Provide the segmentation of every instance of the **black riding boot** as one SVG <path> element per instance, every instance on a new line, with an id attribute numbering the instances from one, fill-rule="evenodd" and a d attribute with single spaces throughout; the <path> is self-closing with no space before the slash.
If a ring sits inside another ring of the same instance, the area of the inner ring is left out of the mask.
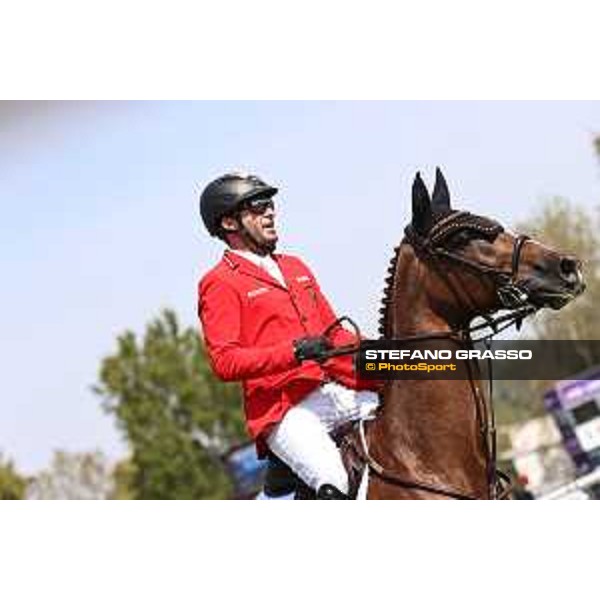
<path id="1" fill-rule="evenodd" d="M 330 484 L 322 484 L 317 491 L 316 500 L 350 500 L 350 497 L 346 494 L 342 492 L 336 487 Z"/>

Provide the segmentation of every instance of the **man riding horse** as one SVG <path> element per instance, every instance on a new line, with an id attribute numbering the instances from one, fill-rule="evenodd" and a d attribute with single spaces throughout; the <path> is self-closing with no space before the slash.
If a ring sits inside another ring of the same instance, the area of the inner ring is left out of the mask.
<path id="1" fill-rule="evenodd" d="M 198 289 L 198 309 L 207 350 L 214 373 L 223 381 L 242 381 L 247 427 L 256 444 L 259 457 L 275 456 L 286 465 L 308 486 L 315 491 L 317 499 L 348 499 L 349 481 L 339 450 L 330 434 L 341 425 L 363 418 L 378 406 L 377 382 L 361 380 L 357 375 L 351 356 L 339 356 L 326 360 L 326 355 L 334 346 L 357 343 L 356 336 L 337 324 L 326 338 L 322 333 L 336 321 L 336 316 L 310 269 L 299 258 L 275 252 L 278 236 L 276 229 L 274 197 L 279 190 L 253 175 L 238 173 L 228 173 L 209 183 L 200 196 L 200 213 L 208 232 L 228 245 L 221 261 L 201 279 Z M 270 495 L 278 495 L 277 490 L 271 489 Z"/>
<path id="2" fill-rule="evenodd" d="M 199 313 L 211 362 L 219 378 L 243 381 L 247 423 L 261 456 L 278 457 L 323 499 L 347 499 L 349 491 L 356 492 L 356 473 L 365 465 L 372 477 L 365 479 L 366 498 L 431 498 L 492 499 L 504 496 L 496 466 L 496 436 L 491 397 L 485 398 L 475 361 L 467 361 L 468 376 L 463 380 L 390 381 L 381 392 L 381 407 L 372 420 L 347 433 L 342 443 L 353 474 L 351 487 L 339 451 L 329 434 L 339 425 L 360 419 L 378 406 L 377 383 L 359 380 L 349 354 L 356 350 L 357 337 L 341 327 L 310 270 L 298 258 L 274 253 L 277 239 L 273 198 L 277 189 L 250 175 L 228 174 L 211 183 L 201 195 L 200 210 L 208 231 L 229 245 L 221 262 L 201 280 L 199 288 Z M 438 168 L 432 197 L 418 173 L 413 184 L 412 219 L 391 261 L 383 299 L 381 333 L 386 340 L 419 341 L 442 339 L 461 348 L 473 348 L 472 334 L 483 327 L 471 323 L 481 317 L 494 332 L 544 308 L 561 309 L 586 289 L 578 259 L 508 230 L 492 219 L 452 208 L 446 181 Z M 322 333 L 332 329 L 331 338 Z"/>

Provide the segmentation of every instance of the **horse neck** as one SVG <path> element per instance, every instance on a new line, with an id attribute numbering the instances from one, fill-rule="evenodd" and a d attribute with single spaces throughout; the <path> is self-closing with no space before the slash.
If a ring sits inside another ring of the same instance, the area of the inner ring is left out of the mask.
<path id="1" fill-rule="evenodd" d="M 440 474 L 440 481 L 457 481 L 465 487 L 485 493 L 485 456 L 475 412 L 472 388 L 469 381 L 422 380 L 418 381 L 394 381 L 386 389 L 378 422 L 379 440 L 386 440 L 386 454 L 396 457 L 399 465 L 409 465 L 413 475 L 418 478 L 425 472 Z M 451 332 L 451 326 L 430 304 L 425 285 L 426 267 L 417 259 L 411 245 L 401 244 L 397 257 L 387 309 L 386 336 L 396 338 L 435 332 Z M 457 464 L 465 465 L 462 473 Z"/>
<path id="2" fill-rule="evenodd" d="M 410 244 L 403 243 L 400 247 L 395 271 L 393 278 L 388 329 L 393 338 L 433 332 L 451 332 L 451 327 L 448 321 L 437 313 L 431 305 L 424 283 L 427 271 L 425 266 L 416 256 Z"/>

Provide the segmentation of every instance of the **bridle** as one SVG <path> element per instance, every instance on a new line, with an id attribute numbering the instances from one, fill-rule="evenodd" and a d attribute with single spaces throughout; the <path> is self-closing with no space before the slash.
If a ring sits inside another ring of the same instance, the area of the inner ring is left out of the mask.
<path id="1" fill-rule="evenodd" d="M 499 223 L 461 211 L 450 213 L 436 222 L 426 236 L 419 235 L 412 226 L 406 227 L 406 240 L 413 248 L 417 254 L 435 267 L 437 259 L 446 259 L 459 264 L 478 275 L 485 275 L 491 277 L 495 285 L 497 295 L 503 309 L 513 310 L 522 307 L 528 303 L 528 292 L 519 285 L 518 278 L 519 266 L 523 248 L 530 237 L 522 234 L 514 236 L 510 272 L 488 265 L 470 260 L 462 255 L 447 249 L 442 245 L 449 236 L 458 231 L 466 229 L 494 238 L 504 230 Z M 450 281 L 444 269 L 436 269 L 439 275 L 445 280 L 459 302 L 460 295 Z M 484 318 L 484 314 L 477 314 Z"/>
<path id="2" fill-rule="evenodd" d="M 476 306 L 466 287 L 461 285 L 462 296 L 444 266 L 443 261 L 450 261 L 460 265 L 480 276 L 489 276 L 494 283 L 501 308 L 508 310 L 508 314 L 493 317 L 490 313 L 477 312 L 465 323 L 454 324 L 450 331 L 430 332 L 392 340 L 405 342 L 440 339 L 451 339 L 470 349 L 475 342 L 483 341 L 489 349 L 493 336 L 514 324 L 519 328 L 524 318 L 537 310 L 529 301 L 528 294 L 518 281 L 519 267 L 523 248 L 530 237 L 523 235 L 514 236 L 510 272 L 488 265 L 473 261 L 458 253 L 444 247 L 443 243 L 454 233 L 465 229 L 477 232 L 481 235 L 495 238 L 503 229 L 499 223 L 458 210 L 442 217 L 431 227 L 426 236 L 419 235 L 412 226 L 407 227 L 404 243 L 410 244 L 419 258 L 431 266 L 445 283 L 465 313 L 469 314 Z M 492 400 L 493 388 L 492 361 L 488 359 L 489 392 L 487 402 L 475 380 L 481 379 L 479 365 L 473 360 L 465 359 L 475 408 L 477 422 L 485 454 L 488 492 L 490 499 L 506 498 L 510 490 L 510 478 L 497 469 L 496 429 L 494 409 Z M 362 422 L 360 426 L 361 446 L 359 451 L 371 471 L 387 482 L 405 487 L 409 487 L 457 499 L 478 499 L 471 493 L 451 487 L 405 479 L 389 471 L 369 454 Z M 360 348 L 355 344 L 333 349 L 326 357 L 358 352 Z M 326 329 L 325 336 L 344 321 L 349 322 L 355 329 L 360 340 L 360 332 L 356 324 L 348 317 L 342 317 Z M 492 332 L 473 340 L 473 333 L 489 327 Z M 485 322 L 477 325 L 469 325 L 474 316 L 483 318 Z M 501 481 L 509 485 L 503 491 Z"/>

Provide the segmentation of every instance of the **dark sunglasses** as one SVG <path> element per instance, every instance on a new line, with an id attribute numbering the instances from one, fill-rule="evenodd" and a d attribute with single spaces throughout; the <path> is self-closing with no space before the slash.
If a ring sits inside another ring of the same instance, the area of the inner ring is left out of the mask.
<path id="1" fill-rule="evenodd" d="M 244 202 L 242 208 L 249 210 L 252 214 L 257 215 L 262 215 L 269 209 L 275 209 L 274 201 L 270 198 L 254 198 L 256 199 L 251 199 Z"/>

